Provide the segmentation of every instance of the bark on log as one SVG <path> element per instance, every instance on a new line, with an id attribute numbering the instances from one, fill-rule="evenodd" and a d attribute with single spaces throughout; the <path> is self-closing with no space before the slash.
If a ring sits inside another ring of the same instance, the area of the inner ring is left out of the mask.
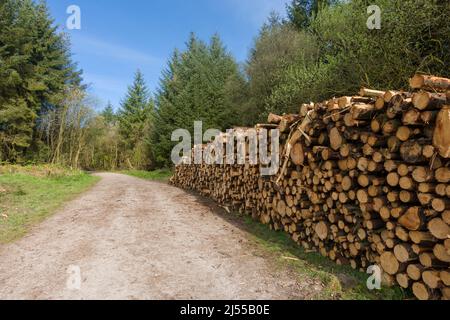
<path id="1" fill-rule="evenodd" d="M 436 120 L 436 127 L 434 133 L 433 140 L 433 144 L 439 153 L 443 158 L 450 158 L 450 106 L 445 106 L 439 113 Z"/>
<path id="2" fill-rule="evenodd" d="M 412 98 L 413 103 L 415 108 L 419 109 L 420 110 L 432 109 L 436 109 L 440 108 L 446 103 L 447 99 L 445 94 L 426 92 L 428 91 L 420 91 L 422 92 L 415 93 Z"/>
<path id="3" fill-rule="evenodd" d="M 282 119 L 282 117 L 274 114 L 270 113 L 268 117 L 268 123 L 271 124 L 280 124 L 280 123 Z"/>
<path id="4" fill-rule="evenodd" d="M 450 79 L 449 79 L 438 77 L 427 75 L 415 75 L 414 77 L 410 79 L 410 84 L 411 88 L 416 89 L 429 89 L 434 90 L 432 89 L 445 91 L 450 89 Z"/>
<path id="5" fill-rule="evenodd" d="M 384 91 L 375 90 L 371 89 L 369 89 L 362 87 L 359 93 L 360 96 L 365 97 L 373 97 L 377 98 L 380 97 L 384 97 L 385 93 Z"/>

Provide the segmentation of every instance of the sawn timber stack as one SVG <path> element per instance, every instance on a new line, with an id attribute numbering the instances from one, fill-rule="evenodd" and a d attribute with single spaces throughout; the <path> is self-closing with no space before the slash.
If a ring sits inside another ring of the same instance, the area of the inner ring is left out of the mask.
<path id="1" fill-rule="evenodd" d="M 315 250 L 339 264 L 346 264 L 365 272 L 370 265 L 378 264 L 382 269 L 384 284 L 410 288 L 418 299 L 450 299 L 450 79 L 416 74 L 410 81 L 412 91 L 380 91 L 363 88 L 357 96 L 334 98 L 327 101 L 302 105 L 298 114 L 269 115 L 268 123 L 255 128 L 279 128 L 281 132 L 280 167 L 277 175 L 263 178 L 257 165 L 196 165 L 179 164 L 170 183 L 182 188 L 193 190 L 213 199 L 226 208 L 248 213 L 274 230 L 282 230 L 290 234 L 294 241 L 308 250 Z M 235 128 L 237 132 L 245 135 L 247 128 Z"/>

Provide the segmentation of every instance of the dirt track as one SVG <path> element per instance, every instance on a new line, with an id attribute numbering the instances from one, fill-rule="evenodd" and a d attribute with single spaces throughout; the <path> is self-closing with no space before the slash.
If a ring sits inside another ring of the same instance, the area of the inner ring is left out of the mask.
<path id="1" fill-rule="evenodd" d="M 268 258 L 263 255 L 246 233 L 216 214 L 210 206 L 200 203 L 196 197 L 176 188 L 157 182 L 150 182 L 127 176 L 107 173 L 99 175 L 103 178 L 96 186 L 76 200 L 69 203 L 52 217 L 33 229 L 28 236 L 15 243 L 0 247 L 0 299 L 309 299 L 320 290 L 320 283 L 313 280 L 299 280 L 292 272 L 275 268 Z M 81 272 L 81 287 L 76 289 L 76 274 L 73 270 Z"/>

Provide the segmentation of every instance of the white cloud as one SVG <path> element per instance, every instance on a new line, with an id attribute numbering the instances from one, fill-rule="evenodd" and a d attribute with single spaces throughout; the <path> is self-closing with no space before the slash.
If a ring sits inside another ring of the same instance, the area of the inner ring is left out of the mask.
<path id="1" fill-rule="evenodd" d="M 91 73 L 84 73 L 83 76 L 86 83 L 93 85 L 95 89 L 115 93 L 124 91 L 127 87 L 127 83 L 125 79 L 121 79 L 109 76 Z"/>
<path id="2" fill-rule="evenodd" d="M 236 14 L 239 18 L 249 20 L 253 25 L 261 26 L 267 19 L 270 13 L 274 11 L 278 13 L 283 16 L 285 13 L 286 4 L 290 2 L 290 0 L 225 0 L 226 4 L 233 9 L 234 9 Z"/>
<path id="3" fill-rule="evenodd" d="M 118 60 L 128 61 L 132 61 L 141 64 L 145 64 L 150 65 L 162 63 L 160 59 L 137 50 L 116 44 L 106 42 L 92 37 L 82 36 L 76 36 L 71 39 L 73 44 L 75 53 L 81 53 L 94 55 L 112 58 Z"/>
<path id="4" fill-rule="evenodd" d="M 83 73 L 84 82 L 88 85 L 88 90 L 93 96 L 98 98 L 97 109 L 98 111 L 105 106 L 109 100 L 116 108 L 120 105 L 121 98 L 125 95 L 128 85 L 127 80 L 131 80 L 124 78 L 95 73 Z"/>

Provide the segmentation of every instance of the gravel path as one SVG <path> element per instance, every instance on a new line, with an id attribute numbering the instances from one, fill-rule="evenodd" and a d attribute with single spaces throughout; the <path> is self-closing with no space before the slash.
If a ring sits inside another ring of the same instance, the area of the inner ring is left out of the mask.
<path id="1" fill-rule="evenodd" d="M 320 283 L 314 279 L 301 280 L 290 271 L 276 268 L 268 256 L 262 255 L 247 233 L 217 215 L 211 207 L 199 202 L 195 196 L 163 183 L 147 181 L 123 175 L 106 173 L 99 174 L 103 179 L 88 192 L 68 204 L 53 216 L 35 228 L 24 238 L 14 243 L 0 247 L 0 299 L 309 299 L 321 289 Z"/>

